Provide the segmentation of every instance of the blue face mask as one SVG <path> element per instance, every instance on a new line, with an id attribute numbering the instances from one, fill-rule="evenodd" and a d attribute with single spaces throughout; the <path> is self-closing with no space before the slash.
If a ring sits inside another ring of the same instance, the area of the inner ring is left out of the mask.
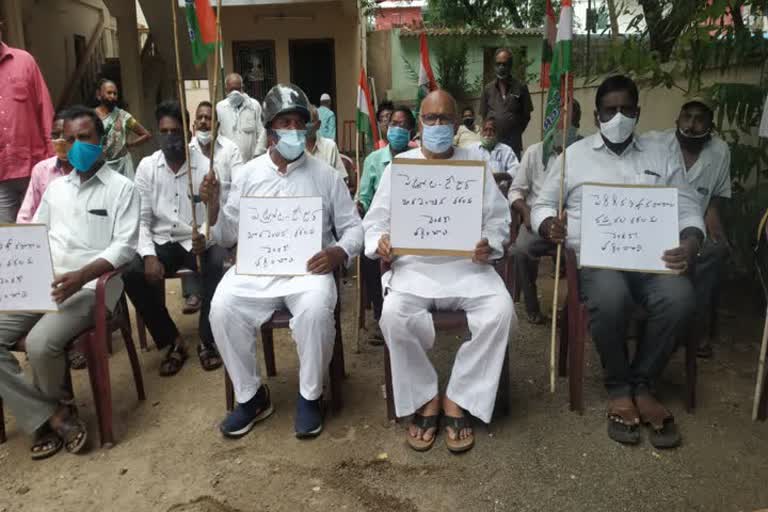
<path id="1" fill-rule="evenodd" d="M 387 129 L 387 138 L 390 144 L 394 150 L 398 151 L 402 151 L 407 147 L 410 140 L 410 132 L 402 127 L 392 126 Z"/>
<path id="2" fill-rule="evenodd" d="M 454 126 L 451 124 L 447 125 L 436 125 L 432 126 L 424 125 L 422 132 L 422 143 L 425 149 L 432 153 L 437 154 L 446 153 L 451 147 L 453 143 L 454 133 Z"/>
<path id="3" fill-rule="evenodd" d="M 102 155 L 102 146 L 88 143 L 76 140 L 67 154 L 67 158 L 69 162 L 77 172 L 84 173 L 90 171 L 94 165 Z"/>
<path id="4" fill-rule="evenodd" d="M 301 156 L 305 149 L 306 143 L 306 130 L 274 130 L 278 137 L 276 149 L 286 160 L 291 161 L 295 160 Z"/>

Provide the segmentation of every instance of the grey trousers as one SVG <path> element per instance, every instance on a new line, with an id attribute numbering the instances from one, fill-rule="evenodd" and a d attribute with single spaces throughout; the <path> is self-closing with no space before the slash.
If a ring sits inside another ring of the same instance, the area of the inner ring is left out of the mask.
<path id="1" fill-rule="evenodd" d="M 60 400 L 64 398 L 63 391 L 67 368 L 66 347 L 73 338 L 93 325 L 93 312 L 95 301 L 95 290 L 82 289 L 61 304 L 59 312 L 43 314 L 27 313 L 0 314 L 0 396 L 11 412 L 22 430 L 32 433 L 46 422 L 55 411 Z M 32 372 L 32 381 L 27 380 L 16 358 L 10 350 L 16 342 L 26 335 L 26 351 Z"/>
<path id="2" fill-rule="evenodd" d="M 711 307 L 715 304 L 724 263 L 729 254 L 728 244 L 722 243 L 717 243 L 708 238 L 702 246 L 696 261 L 694 280 L 697 301 L 696 314 L 696 324 L 708 334 L 711 323 Z"/>
<path id="3" fill-rule="evenodd" d="M 21 178 L 12 180 L 0 181 L 0 224 L 4 224 L 15 223 L 17 214 L 23 200 L 29 182 L 29 178 Z"/>
<path id="4" fill-rule="evenodd" d="M 589 312 L 591 333 L 600 357 L 604 372 L 604 384 L 611 398 L 627 397 L 633 394 L 652 391 L 654 384 L 674 352 L 678 338 L 690 327 L 696 304 L 693 286 L 689 278 L 684 276 L 648 274 L 599 269 L 582 269 L 580 273 L 581 291 Z M 626 337 L 628 325 L 632 318 L 635 305 L 641 305 L 648 314 L 643 336 L 638 342 L 634 358 L 630 361 Z"/>
<path id="5" fill-rule="evenodd" d="M 542 238 L 536 233 L 530 232 L 525 226 L 521 226 L 513 249 L 516 284 L 522 291 L 527 313 L 531 314 L 540 312 L 540 308 L 536 283 L 538 275 L 539 258 L 556 248 L 556 245 Z"/>

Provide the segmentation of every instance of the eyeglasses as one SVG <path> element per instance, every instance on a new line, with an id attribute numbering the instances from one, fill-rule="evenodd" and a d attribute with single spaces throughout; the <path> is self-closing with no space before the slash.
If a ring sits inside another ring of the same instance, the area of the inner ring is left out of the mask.
<path id="1" fill-rule="evenodd" d="M 429 126 L 433 126 L 439 124 L 444 125 L 451 124 L 455 124 L 455 115 L 443 114 L 433 114 L 429 113 L 427 114 L 423 114 L 420 116 L 422 123 Z"/>

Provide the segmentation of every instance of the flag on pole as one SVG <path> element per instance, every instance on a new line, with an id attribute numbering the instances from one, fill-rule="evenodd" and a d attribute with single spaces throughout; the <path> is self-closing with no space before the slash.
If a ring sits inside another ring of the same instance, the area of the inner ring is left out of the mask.
<path id="1" fill-rule="evenodd" d="M 420 109 L 421 102 L 428 93 L 433 91 L 438 88 L 431 66 L 429 56 L 429 52 L 426 33 L 422 32 L 420 35 L 420 51 L 418 83 L 417 104 L 416 111 Z"/>
<path id="2" fill-rule="evenodd" d="M 379 139 L 378 130 L 374 117 L 374 111 L 369 90 L 365 69 L 361 67 L 357 98 L 357 112 L 356 121 L 357 131 L 366 137 L 366 145 L 370 147 L 374 145 Z"/>
<path id="3" fill-rule="evenodd" d="M 187 25 L 192 49 L 193 61 L 195 65 L 199 65 L 205 62 L 209 55 L 215 51 L 217 38 L 216 20 L 216 16 L 209 0 L 185 0 L 185 9 Z"/>
<path id="4" fill-rule="evenodd" d="M 553 49 L 556 43 L 557 31 L 557 24 L 554 10 L 552 6 L 551 0 L 546 0 L 544 23 L 542 58 L 540 76 L 540 87 L 543 89 L 549 89 L 550 85 L 550 72 L 553 55 Z"/>
<path id="5" fill-rule="evenodd" d="M 559 124 L 564 100 L 569 102 L 569 107 L 572 96 L 572 82 L 564 79 L 571 70 L 571 60 L 573 25 L 573 13 L 571 0 L 562 0 L 556 40 L 550 72 L 550 84 L 544 121 L 544 148 L 543 155 L 545 166 L 551 153 L 555 134 Z"/>

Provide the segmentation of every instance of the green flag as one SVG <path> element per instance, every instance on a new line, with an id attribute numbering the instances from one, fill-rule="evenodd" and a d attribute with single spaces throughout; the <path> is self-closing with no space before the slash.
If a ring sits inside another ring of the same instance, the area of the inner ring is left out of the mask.
<path id="1" fill-rule="evenodd" d="M 215 43 L 206 43 L 201 32 L 201 28 L 200 17 L 194 0 L 186 0 L 185 5 L 186 19 L 191 45 L 194 65 L 199 65 L 205 62 L 209 55 L 217 49 Z M 210 4 L 207 5 L 210 9 Z"/>

